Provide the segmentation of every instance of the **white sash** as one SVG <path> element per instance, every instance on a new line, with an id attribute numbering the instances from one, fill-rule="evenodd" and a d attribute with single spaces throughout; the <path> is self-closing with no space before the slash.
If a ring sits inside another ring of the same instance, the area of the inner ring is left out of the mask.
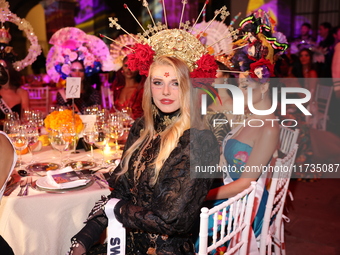
<path id="1" fill-rule="evenodd" d="M 105 212 L 109 220 L 108 225 L 107 236 L 108 234 L 107 249 L 107 254 L 109 255 L 113 254 L 118 255 L 125 255 L 126 241 L 126 231 L 122 224 L 116 218 L 114 213 L 114 209 L 116 205 L 120 200 L 116 198 L 113 198 L 109 200 L 105 206 Z"/>
<path id="2" fill-rule="evenodd" d="M 6 116 L 7 113 L 12 113 L 11 107 L 10 109 L 1 97 L 0 98 L 0 108 Z"/>

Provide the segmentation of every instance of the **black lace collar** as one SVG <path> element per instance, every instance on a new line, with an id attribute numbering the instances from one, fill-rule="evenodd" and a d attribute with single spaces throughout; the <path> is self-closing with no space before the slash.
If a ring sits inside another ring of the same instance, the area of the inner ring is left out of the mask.
<path id="1" fill-rule="evenodd" d="M 165 113 L 160 110 L 154 105 L 153 104 L 153 109 L 154 125 L 155 125 L 154 127 L 157 133 L 164 131 L 166 127 L 173 123 L 176 120 L 180 113 L 180 109 L 177 110 L 171 113 Z"/>

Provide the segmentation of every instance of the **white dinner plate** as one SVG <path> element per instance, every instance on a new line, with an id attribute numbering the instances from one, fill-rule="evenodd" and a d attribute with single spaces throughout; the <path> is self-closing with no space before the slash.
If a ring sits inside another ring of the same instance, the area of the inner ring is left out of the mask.
<path id="1" fill-rule="evenodd" d="M 94 181 L 93 178 L 89 178 L 87 182 L 85 184 L 81 184 L 73 187 L 71 188 L 57 188 L 49 183 L 47 177 L 46 175 L 46 177 L 42 177 L 40 178 L 36 181 L 36 185 L 40 190 L 49 191 L 63 191 L 61 192 L 68 191 L 84 189 L 92 185 Z"/>

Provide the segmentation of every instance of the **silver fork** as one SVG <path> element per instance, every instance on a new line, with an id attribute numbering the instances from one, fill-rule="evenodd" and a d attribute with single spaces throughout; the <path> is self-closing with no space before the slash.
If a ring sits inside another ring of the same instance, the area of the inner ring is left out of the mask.
<path id="1" fill-rule="evenodd" d="M 31 188 L 32 181 L 32 177 L 28 177 L 27 180 L 27 182 L 26 187 L 24 191 L 23 196 L 27 196 L 28 194 L 28 190 L 30 186 Z"/>
<path id="2" fill-rule="evenodd" d="M 27 179 L 22 179 L 20 182 L 20 190 L 17 196 L 22 196 L 24 195 L 23 191 L 24 193 L 25 188 L 27 185 Z"/>

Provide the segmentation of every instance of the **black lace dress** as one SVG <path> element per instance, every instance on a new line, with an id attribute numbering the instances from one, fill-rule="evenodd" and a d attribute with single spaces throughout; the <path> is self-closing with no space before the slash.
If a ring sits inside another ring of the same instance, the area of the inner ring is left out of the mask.
<path id="1" fill-rule="evenodd" d="M 115 213 L 118 220 L 123 223 L 127 233 L 127 241 L 126 254 L 136 255 L 141 254 L 195 254 L 191 238 L 191 231 L 194 224 L 199 218 L 200 209 L 213 180 L 208 178 L 191 178 L 190 171 L 194 171 L 194 165 L 202 166 L 217 165 L 219 158 L 219 146 L 211 131 L 205 130 L 189 129 L 181 136 L 178 144 L 165 162 L 161 170 L 156 184 L 151 186 L 149 182 L 153 174 L 151 165 L 159 150 L 160 139 L 157 135 L 143 152 L 137 150 L 132 156 L 129 166 L 129 171 L 116 181 L 112 174 L 109 182 L 114 191 L 108 196 L 122 199 L 115 207 Z M 108 221 L 102 209 L 108 198 L 103 197 L 92 210 L 85 226 L 73 239 L 84 244 L 88 251 L 94 242 L 98 240 L 101 232 L 106 228 Z M 131 130 L 125 149 L 129 148 L 138 138 L 144 127 L 144 118 L 137 120 Z M 175 118 L 177 114 L 170 115 L 156 114 L 156 130 L 161 131 Z M 101 246 L 91 250 L 89 254 L 106 254 L 106 248 Z M 143 156 L 139 164 L 135 163 L 140 152 Z M 134 168 L 138 169 L 139 178 L 134 177 Z M 120 172 L 120 166 L 114 172 Z"/>

